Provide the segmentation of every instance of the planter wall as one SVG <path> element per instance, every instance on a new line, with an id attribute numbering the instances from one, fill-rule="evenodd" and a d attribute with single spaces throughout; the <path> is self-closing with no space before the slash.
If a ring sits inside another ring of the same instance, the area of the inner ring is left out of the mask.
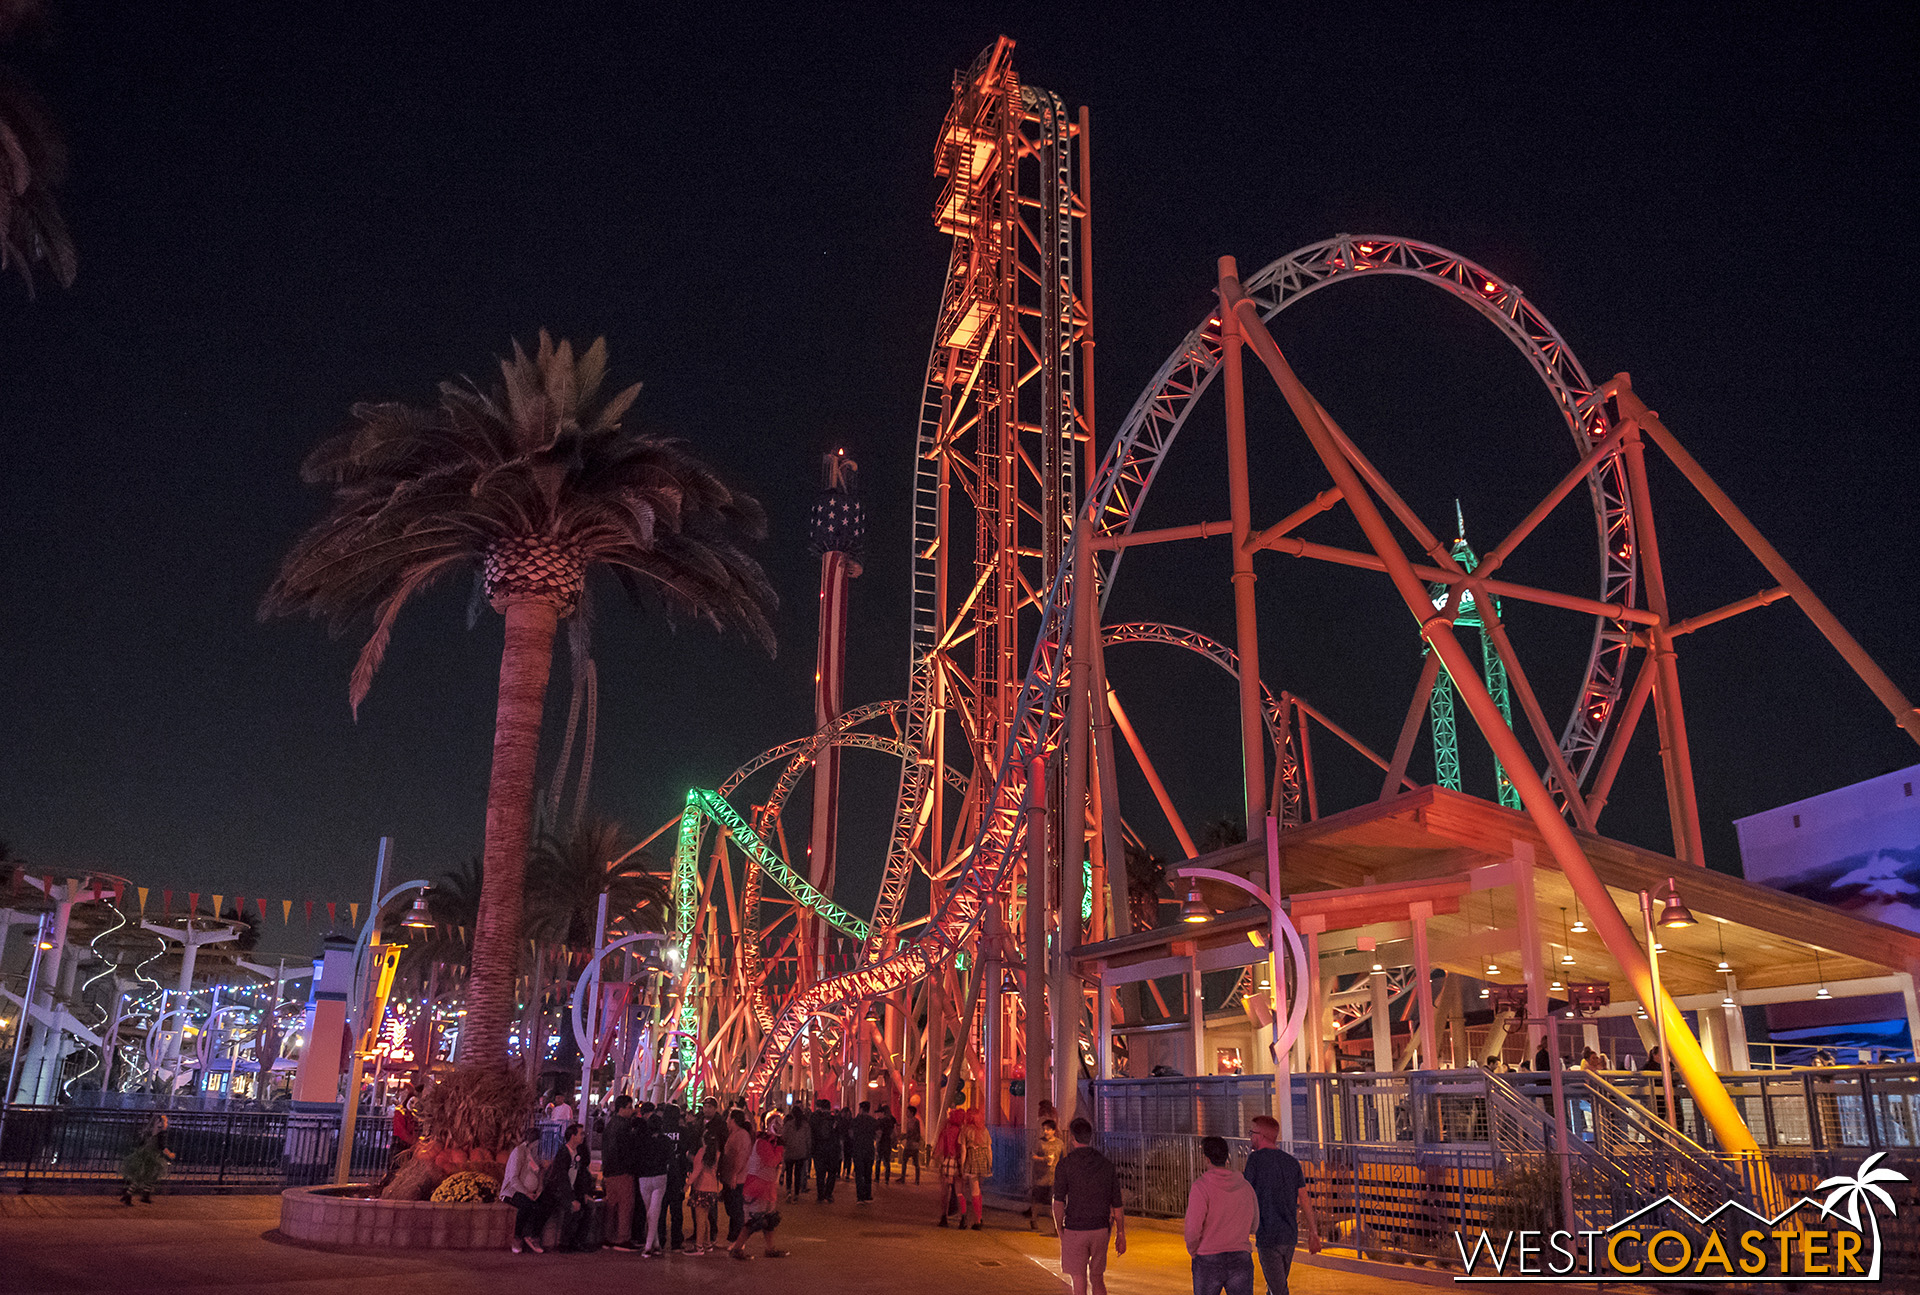
<path id="1" fill-rule="evenodd" d="M 512 1235 L 514 1211 L 508 1204 L 449 1203 L 385 1200 L 347 1194 L 367 1190 L 366 1186 L 292 1188 L 283 1192 L 279 1232 L 286 1239 L 314 1245 L 365 1248 L 424 1249 L 505 1249 Z"/>

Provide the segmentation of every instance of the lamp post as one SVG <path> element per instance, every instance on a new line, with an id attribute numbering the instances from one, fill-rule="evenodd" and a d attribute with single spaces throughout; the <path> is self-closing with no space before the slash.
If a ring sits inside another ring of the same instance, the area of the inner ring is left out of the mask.
<path id="1" fill-rule="evenodd" d="M 1285 977 L 1279 954 L 1284 942 L 1296 970 L 1295 985 L 1283 1027 L 1279 1011 L 1275 1012 L 1275 1035 L 1272 1046 L 1275 1075 L 1275 1117 L 1280 1125 L 1282 1142 L 1291 1148 L 1294 1138 L 1289 1052 L 1304 1023 L 1309 974 L 1304 946 L 1279 897 L 1279 831 L 1274 815 L 1267 816 L 1265 839 L 1269 885 L 1265 889 L 1244 878 L 1216 869 L 1193 867 L 1178 869 L 1175 874 L 1190 880 L 1189 895 L 1183 906 L 1183 920 L 1196 925 L 1209 919 L 1198 885 L 1201 879 L 1229 885 L 1246 892 L 1268 909 L 1270 918 L 1268 946 L 1269 978 L 1276 1001 L 1285 995 Z"/>
<path id="2" fill-rule="evenodd" d="M 376 869 L 375 903 L 357 942 L 354 1008 L 365 1006 L 371 1015 L 363 1022 L 356 1019 L 351 1022 L 356 1039 L 347 1080 L 335 1169 L 335 1183 L 344 1185 L 349 1179 L 365 1060 L 376 1043 L 403 944 L 375 945 L 382 913 L 398 896 L 420 890 L 422 901 L 430 883 L 423 880 L 404 882 L 381 895 L 380 890 L 390 854 L 391 838 L 382 837 Z M 414 928 L 432 923 L 418 900 L 402 922 L 403 926 Z M 377 948 L 379 954 L 370 1003 L 366 1002 L 366 977 L 373 969 L 364 956 Z"/>
<path id="3" fill-rule="evenodd" d="M 48 925 L 52 914 L 42 914 L 39 919 L 30 957 L 27 983 L 20 1004 L 20 1011 L 16 1024 L 14 1042 L 5 1089 L 0 1091 L 0 1137 L 4 1136 L 7 1111 L 13 1100 L 13 1090 L 19 1065 L 21 1043 L 26 1033 L 31 1014 L 31 1006 L 36 989 L 43 948 L 48 944 Z"/>
<path id="4" fill-rule="evenodd" d="M 1665 993 L 1661 978 L 1658 945 L 1655 928 L 1681 929 L 1695 924 L 1695 920 L 1678 895 L 1676 880 L 1670 876 L 1667 893 L 1662 900 L 1662 911 L 1657 923 L 1652 914 L 1652 894 L 1643 888 L 1638 894 L 1648 952 L 1650 975 L 1656 991 L 1656 1002 Z M 1673 1089 L 1671 1061 L 1667 1047 L 1665 1013 L 1657 1010 L 1652 1013 L 1655 1018 L 1657 1046 L 1660 1053 L 1665 1117 L 1670 1126 L 1679 1127 Z"/>
<path id="5" fill-rule="evenodd" d="M 588 1087 L 601 1023 L 599 1018 L 600 1006 L 598 990 L 601 965 L 607 954 L 643 942 L 671 941 L 672 937 L 664 932 L 641 932 L 605 943 L 605 897 L 603 893 L 600 913 L 596 952 L 576 979 L 570 1003 L 570 1016 L 575 1039 L 582 1056 L 582 1078 L 577 1109 L 584 1114 L 588 1096 Z"/>

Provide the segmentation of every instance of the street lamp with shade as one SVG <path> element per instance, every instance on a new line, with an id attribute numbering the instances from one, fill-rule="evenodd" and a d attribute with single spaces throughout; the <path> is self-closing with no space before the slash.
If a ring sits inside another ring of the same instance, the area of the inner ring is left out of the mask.
<path id="1" fill-rule="evenodd" d="M 415 897 L 407 913 L 400 922 L 402 926 L 409 929 L 420 930 L 432 929 L 435 925 L 427 902 L 428 888 L 420 891 Z"/>
<path id="2" fill-rule="evenodd" d="M 1279 827 L 1274 815 L 1267 815 L 1265 838 L 1269 887 L 1263 888 L 1240 876 L 1220 870 L 1196 867 L 1177 869 L 1176 875 L 1190 879 L 1189 897 L 1183 906 L 1183 919 L 1190 923 L 1205 922 L 1211 915 L 1198 889 L 1201 879 L 1235 887 L 1254 897 L 1270 914 L 1270 927 L 1267 945 L 1270 979 L 1276 999 L 1285 993 L 1285 976 L 1279 961 L 1283 941 L 1296 969 L 1294 991 L 1282 1025 L 1280 1012 L 1275 1012 L 1275 1035 L 1272 1046 L 1275 1071 L 1275 1117 L 1280 1125 L 1282 1142 L 1290 1147 L 1294 1140 L 1290 1061 L 1286 1059 L 1304 1024 L 1310 975 L 1304 946 L 1279 897 Z"/>
<path id="3" fill-rule="evenodd" d="M 1648 951 L 1650 977 L 1654 983 L 1656 1003 L 1664 992 L 1658 962 L 1663 947 L 1654 937 L 1655 928 L 1682 929 L 1695 925 L 1696 920 L 1679 896 L 1675 879 L 1670 876 L 1657 923 L 1653 916 L 1651 892 L 1643 889 L 1638 893 Z M 1678 1128 L 1677 1111 L 1674 1100 L 1671 1061 L 1668 1053 L 1664 1012 L 1654 1011 L 1653 1015 L 1656 1027 L 1657 1045 L 1661 1055 L 1661 1067 L 1666 1119 L 1671 1126 Z"/>

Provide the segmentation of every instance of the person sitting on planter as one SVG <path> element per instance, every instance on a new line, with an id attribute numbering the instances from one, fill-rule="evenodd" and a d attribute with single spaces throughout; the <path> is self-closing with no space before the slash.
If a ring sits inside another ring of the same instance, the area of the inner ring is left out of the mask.
<path id="1" fill-rule="evenodd" d="M 537 1157 L 541 1134 L 539 1128 L 527 1128 L 508 1158 L 502 1186 L 502 1199 L 516 1210 L 513 1238 L 509 1248 L 516 1254 L 521 1253 L 523 1244 L 536 1253 L 545 1253 L 538 1239 L 546 1217 L 542 1202 L 545 1166 Z"/>

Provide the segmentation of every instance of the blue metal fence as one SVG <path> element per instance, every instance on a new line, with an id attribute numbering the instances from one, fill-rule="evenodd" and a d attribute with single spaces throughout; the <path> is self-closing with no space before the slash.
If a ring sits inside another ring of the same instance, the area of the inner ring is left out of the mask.
<path id="1" fill-rule="evenodd" d="M 168 1110 L 167 1149 L 173 1153 L 165 1181 L 179 1185 L 264 1189 L 316 1184 L 331 1179 L 339 1146 L 339 1118 L 305 1116 L 285 1111 L 240 1110 L 220 1111 Z M 119 1180 L 123 1161 L 140 1142 L 156 1112 L 150 1110 L 52 1106 L 14 1106 L 7 1109 L 4 1135 L 0 1135 L 0 1185 L 28 1191 L 35 1184 Z M 390 1158 L 390 1128 L 385 1120 L 362 1118 L 356 1126 L 350 1176 L 360 1181 L 380 1178 Z"/>

